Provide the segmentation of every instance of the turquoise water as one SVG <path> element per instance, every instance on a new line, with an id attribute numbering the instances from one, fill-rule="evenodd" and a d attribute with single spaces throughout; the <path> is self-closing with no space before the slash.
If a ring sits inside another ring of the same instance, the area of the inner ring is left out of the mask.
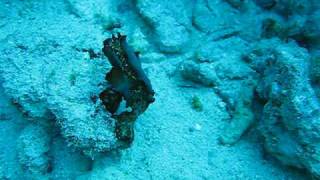
<path id="1" fill-rule="evenodd" d="M 316 0 L 178 0 L 170 1 L 148 0 L 37 0 L 0 0 L 0 179 L 18 180 L 31 179 L 111 179 L 198 180 L 237 179 L 320 179 L 320 106 L 319 102 L 320 92 L 320 3 Z"/>

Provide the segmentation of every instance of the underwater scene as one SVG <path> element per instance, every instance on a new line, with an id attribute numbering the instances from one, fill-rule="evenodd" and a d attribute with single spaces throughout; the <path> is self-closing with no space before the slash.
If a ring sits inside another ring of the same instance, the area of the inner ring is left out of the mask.
<path id="1" fill-rule="evenodd" d="M 54 0 L 0 0 L 0 180 L 314 180 L 320 179 L 320 0 Z"/>

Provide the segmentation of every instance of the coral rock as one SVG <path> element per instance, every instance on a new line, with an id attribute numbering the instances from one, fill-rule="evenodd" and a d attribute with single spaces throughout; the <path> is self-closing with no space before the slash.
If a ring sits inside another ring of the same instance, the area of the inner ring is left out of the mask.
<path id="1" fill-rule="evenodd" d="M 261 75 L 261 79 L 257 88 L 258 96 L 266 102 L 263 107 L 261 121 L 261 126 L 260 130 L 265 140 L 265 147 L 268 152 L 275 157 L 280 160 L 283 164 L 306 169 L 315 177 L 320 178 L 320 173 L 319 169 L 320 159 L 318 155 L 320 151 L 320 107 L 319 102 L 311 85 L 308 76 L 308 69 L 309 57 L 305 49 L 299 47 L 293 43 L 289 44 L 282 44 L 276 41 L 267 43 L 263 42 L 259 48 L 255 47 L 253 68 L 257 70 Z"/>

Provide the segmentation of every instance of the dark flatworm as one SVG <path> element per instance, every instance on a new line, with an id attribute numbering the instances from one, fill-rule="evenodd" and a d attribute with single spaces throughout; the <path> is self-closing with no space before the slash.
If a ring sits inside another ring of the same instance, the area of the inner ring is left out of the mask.
<path id="1" fill-rule="evenodd" d="M 112 35 L 112 38 L 108 38 L 103 42 L 104 46 L 102 50 L 107 57 L 113 68 L 106 74 L 106 80 L 109 82 L 110 86 L 100 93 L 100 97 L 105 107 L 113 116 L 116 120 L 116 128 L 115 132 L 118 139 L 123 145 L 128 146 L 130 145 L 134 138 L 133 125 L 138 116 L 143 113 L 154 100 L 154 91 L 152 88 L 150 81 L 143 70 L 139 58 L 139 53 L 135 52 L 126 42 L 126 36 L 122 35 L 119 33 L 116 35 Z M 120 105 L 120 103 L 125 99 L 127 110 L 119 114 L 115 114 Z"/>

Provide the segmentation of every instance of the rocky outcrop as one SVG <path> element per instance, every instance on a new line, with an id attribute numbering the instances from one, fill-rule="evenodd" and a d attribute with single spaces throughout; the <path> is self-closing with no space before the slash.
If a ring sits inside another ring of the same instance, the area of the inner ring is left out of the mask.
<path id="1" fill-rule="evenodd" d="M 0 68 L 1 76 L 4 80 L 3 86 L 7 93 L 20 108 L 26 116 L 33 120 L 39 121 L 56 121 L 61 130 L 62 135 L 70 145 L 79 149 L 91 156 L 98 152 L 108 151 L 118 147 L 114 132 L 114 120 L 107 111 L 104 110 L 103 106 L 97 97 L 103 88 L 104 75 L 107 70 L 107 64 L 103 60 L 99 62 L 92 61 L 87 54 L 71 48 L 63 47 L 57 42 L 47 39 L 45 35 L 39 33 L 36 37 L 18 34 L 14 37 L 9 37 L 4 41 L 7 45 L 3 50 L 0 60 L 1 66 Z"/>
<path id="2" fill-rule="evenodd" d="M 306 50 L 293 43 L 283 44 L 275 40 L 274 41 L 264 42 L 254 48 L 254 49 L 246 59 L 261 76 L 257 88 L 257 92 L 259 97 L 264 104 L 261 114 L 260 130 L 264 138 L 264 144 L 266 151 L 286 165 L 307 169 L 313 177 L 320 178 L 320 173 L 319 168 L 320 162 L 320 158 L 319 154 L 320 150 L 320 107 L 319 102 L 310 83 L 308 71 L 309 56 Z"/>
<path id="3" fill-rule="evenodd" d="M 319 11 L 316 7 L 318 2 L 310 0 L 309 1 L 303 0 L 304 1 L 292 0 L 282 0 L 278 1 L 270 0 L 265 0 L 261 1 L 256 1 L 256 4 L 261 7 L 264 8 L 273 13 L 265 17 L 265 18 L 262 22 L 262 37 L 266 38 L 270 38 L 277 37 L 283 40 L 294 39 L 300 46 L 305 47 L 312 50 L 315 49 L 319 49 L 320 42 L 319 27 L 320 26 L 317 19 L 319 19 Z"/>
<path id="4" fill-rule="evenodd" d="M 153 36 L 159 50 L 165 53 L 175 53 L 182 52 L 189 41 L 189 32 L 191 25 L 191 19 L 192 1 L 188 0 L 165 1 L 161 3 L 156 0 L 137 0 L 136 6 L 138 11 L 145 21 L 153 30 Z"/>
<path id="5" fill-rule="evenodd" d="M 237 142 L 244 133 L 254 122 L 254 116 L 252 110 L 252 105 L 256 83 L 256 73 L 251 69 L 245 63 L 241 61 L 241 52 L 232 44 L 236 43 L 241 46 L 246 47 L 246 42 L 236 38 L 230 38 L 232 39 L 224 40 L 219 42 L 207 44 L 199 49 L 196 54 L 196 59 L 183 62 L 180 68 L 180 72 L 183 78 L 206 87 L 212 87 L 227 105 L 227 110 L 230 114 L 230 118 L 223 129 L 224 129 L 219 141 L 224 144 L 233 144 Z"/>
<path id="6" fill-rule="evenodd" d="M 272 10 L 282 15 L 287 17 L 292 15 L 299 14 L 306 14 L 309 12 L 313 5 L 312 0 L 255 0 L 255 3 L 259 6 L 267 10 Z"/>

